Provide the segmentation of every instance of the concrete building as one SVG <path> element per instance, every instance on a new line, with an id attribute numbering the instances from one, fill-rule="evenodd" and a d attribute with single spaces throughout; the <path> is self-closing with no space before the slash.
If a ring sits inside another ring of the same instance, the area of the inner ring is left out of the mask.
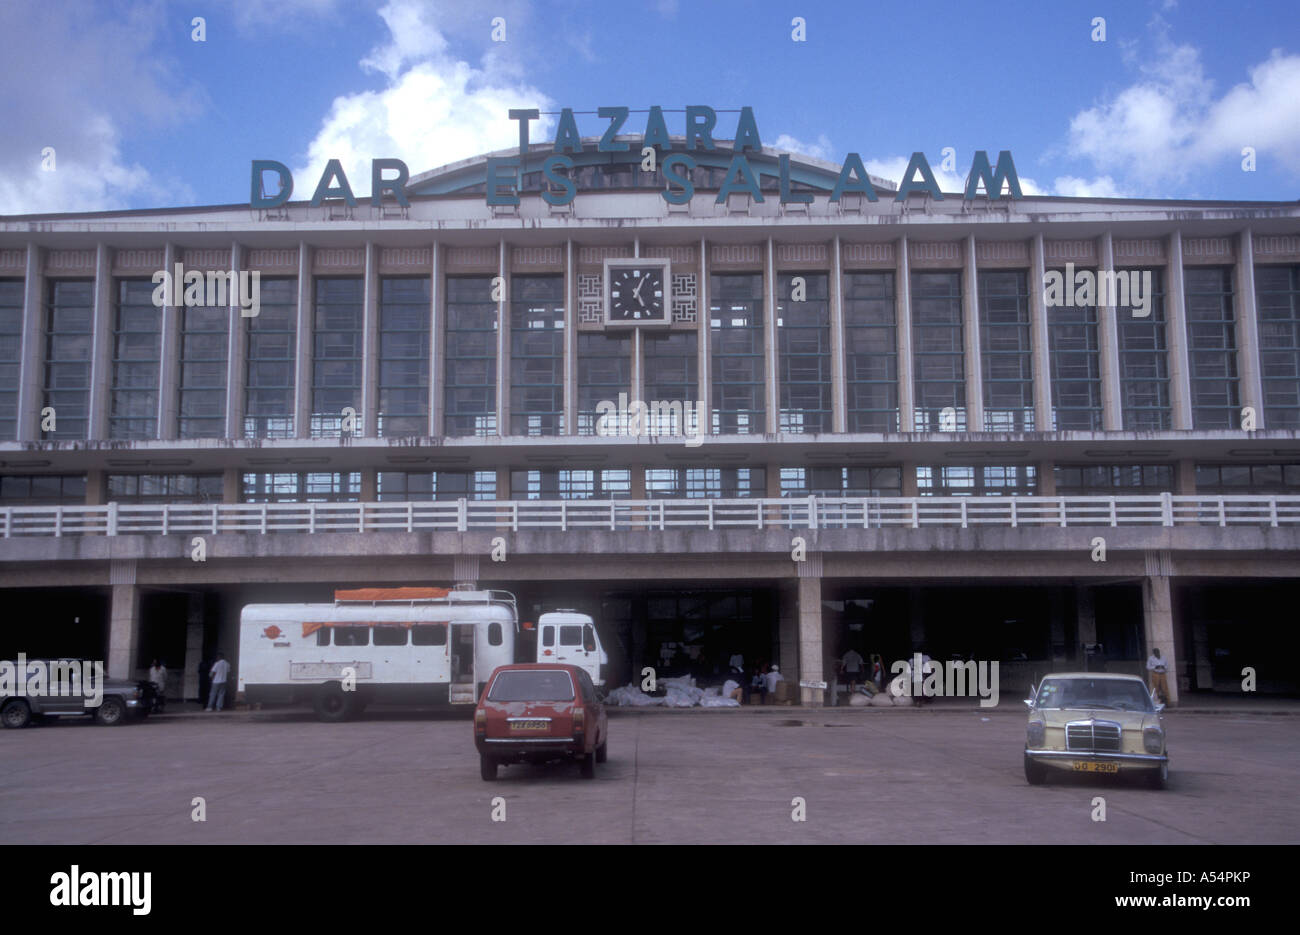
<path id="1" fill-rule="evenodd" d="M 201 689 L 201 660 L 236 652 L 238 609 L 250 601 L 330 600 L 335 586 L 471 582 L 516 591 L 525 618 L 564 605 L 596 615 L 623 682 L 646 666 L 709 677 L 736 651 L 812 683 L 831 680 L 842 653 L 999 659 L 1007 697 L 1052 668 L 1140 670 L 1152 645 L 1174 662 L 1176 691 L 1240 690 L 1243 667 L 1256 669 L 1260 691 L 1293 691 L 1300 565 L 1300 203 L 904 196 L 887 180 L 832 200 L 841 166 L 767 149 L 749 154 L 763 191 L 725 195 L 728 153 L 697 152 L 693 196 L 671 204 L 662 168 L 644 172 L 637 153 L 598 152 L 593 139 L 575 160 L 576 199 L 550 205 L 538 165 L 551 144 L 534 144 L 518 178 L 518 204 L 488 204 L 488 156 L 412 177 L 405 204 L 325 201 L 0 218 L 0 588 L 6 599 L 0 656 L 69 654 L 108 659 L 110 675 L 136 674 L 164 656 L 191 698 Z M 1070 288 L 1118 272 L 1133 293 L 1083 292 Z M 238 274 L 255 272 L 258 306 L 240 299 Z M 801 689 L 807 704 L 831 699 L 816 685 Z M 164 269 L 180 284 L 155 296 Z M 777 198 L 781 186 L 812 200 Z"/>

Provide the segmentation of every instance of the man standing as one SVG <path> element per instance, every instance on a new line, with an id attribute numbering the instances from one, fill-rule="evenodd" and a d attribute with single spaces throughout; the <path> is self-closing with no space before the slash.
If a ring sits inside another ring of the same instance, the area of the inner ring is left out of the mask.
<path id="1" fill-rule="evenodd" d="M 210 669 L 211 686 L 206 711 L 219 711 L 224 702 L 227 681 L 229 677 L 230 668 L 229 663 L 225 660 L 224 653 L 218 652 L 216 661 Z"/>
<path id="2" fill-rule="evenodd" d="M 1151 690 L 1153 695 L 1159 694 L 1159 702 L 1169 704 L 1169 695 L 1166 671 L 1166 662 L 1162 657 L 1159 648 L 1153 648 L 1147 662 Z"/>
<path id="3" fill-rule="evenodd" d="M 855 692 L 859 683 L 862 679 L 865 660 L 855 649 L 850 648 L 841 659 L 840 666 L 841 671 L 850 683 L 850 693 Z"/>
<path id="4" fill-rule="evenodd" d="M 166 678 L 167 674 L 164 664 L 156 658 L 149 670 L 149 681 L 154 684 L 155 696 L 154 713 L 161 713 L 164 707 Z"/>

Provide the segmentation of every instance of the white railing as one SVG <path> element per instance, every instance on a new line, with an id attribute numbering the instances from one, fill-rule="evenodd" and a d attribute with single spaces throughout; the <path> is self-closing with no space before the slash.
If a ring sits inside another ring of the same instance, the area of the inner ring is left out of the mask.
<path id="1" fill-rule="evenodd" d="M 832 529 L 1019 527 L 1245 526 L 1300 526 L 1300 495 L 1181 496 L 1161 494 L 1146 496 L 857 498 L 814 496 L 784 499 L 693 499 L 546 501 L 453 501 L 335 503 L 109 505 L 101 506 L 13 506 L 0 508 L 0 535 L 4 538 L 39 536 L 211 535 L 233 533 L 415 532 L 420 531 L 635 530 Z"/>

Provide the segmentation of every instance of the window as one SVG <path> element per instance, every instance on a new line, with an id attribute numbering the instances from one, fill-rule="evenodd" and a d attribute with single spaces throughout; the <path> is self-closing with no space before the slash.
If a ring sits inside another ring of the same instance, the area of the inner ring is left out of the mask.
<path id="1" fill-rule="evenodd" d="M 839 497 L 876 497 L 901 495 L 901 467 L 819 467 L 782 468 L 780 475 L 781 497 L 789 497 L 813 495 Z"/>
<path id="2" fill-rule="evenodd" d="M 1081 495 L 1105 495 L 1111 493 L 1139 494 L 1144 493 L 1174 492 L 1174 469 L 1172 465 L 1056 465 L 1054 471 L 1057 494 L 1064 496 Z"/>
<path id="3" fill-rule="evenodd" d="M 1193 429 L 1235 429 L 1240 427 L 1240 403 L 1236 351 L 1235 317 L 1230 268 L 1190 268 L 1184 272 Z"/>
<path id="4" fill-rule="evenodd" d="M 20 279 L 0 279 L 0 440 L 12 440 L 17 438 L 18 388 L 20 378 L 24 304 L 24 281 Z"/>
<path id="5" fill-rule="evenodd" d="M 183 439 L 225 437 L 229 312 L 226 307 L 195 307 L 177 308 L 181 330 L 179 405 L 179 437 Z"/>
<path id="6" fill-rule="evenodd" d="M 709 498 L 736 499 L 766 496 L 766 470 L 761 468 L 678 467 L 665 468 L 648 468 L 644 471 L 647 498 Z"/>
<path id="7" fill-rule="evenodd" d="M 315 282 L 314 344 L 311 434 L 312 438 L 337 437 L 343 433 L 344 408 L 351 408 L 355 414 L 351 434 L 363 435 L 361 392 L 364 280 L 359 277 L 343 278 L 318 278 Z"/>
<path id="8" fill-rule="evenodd" d="M 923 432 L 944 431 L 965 431 L 967 427 L 966 395 L 964 361 L 964 335 L 960 271 L 945 272 L 920 272 L 912 274 L 912 321 L 915 395 L 914 430 Z M 945 410 L 955 417 L 955 421 L 945 418 Z"/>
<path id="9" fill-rule="evenodd" d="M 766 431 L 763 277 L 759 274 L 715 275 L 710 277 L 710 312 L 712 372 L 712 432 L 716 434 L 760 434 Z"/>
<path id="10" fill-rule="evenodd" d="M 596 651 L 596 643 L 594 629 L 591 624 L 583 624 L 583 647 L 585 651 L 592 652 Z M 584 671 L 583 676 L 587 677 Z"/>
<path id="11" fill-rule="evenodd" d="M 263 277 L 261 281 L 261 307 L 259 315 L 245 319 L 248 330 L 247 340 L 244 438 L 294 438 L 294 412 L 297 318 L 297 278 L 270 279 Z"/>
<path id="12" fill-rule="evenodd" d="M 496 471 L 445 471 L 414 473 L 381 471 L 378 475 L 378 499 L 382 501 L 446 501 L 464 498 L 472 500 L 490 500 L 496 498 Z"/>
<path id="13" fill-rule="evenodd" d="M 411 628 L 411 644 L 418 646 L 445 646 L 447 641 L 447 627 L 443 624 L 417 624 Z"/>
<path id="14" fill-rule="evenodd" d="M 89 427 L 89 398 L 92 352 L 93 310 L 93 282 L 88 280 L 53 280 L 48 282 L 43 407 L 54 408 L 55 426 L 53 431 L 41 430 L 41 437 L 48 439 L 87 439 Z"/>
<path id="15" fill-rule="evenodd" d="M 251 503 L 299 502 L 357 502 L 360 497 L 360 473 L 245 473 L 242 477 L 242 502 Z"/>
<path id="16" fill-rule="evenodd" d="M 614 415 L 605 419 L 602 429 L 606 434 L 624 433 L 627 426 L 609 423 L 617 418 L 620 393 L 630 395 L 632 334 L 628 333 L 609 335 L 598 333 L 580 333 L 577 338 L 577 375 L 578 435 L 595 435 L 601 418 L 597 410 L 598 404 L 606 400 L 616 406 Z"/>
<path id="17" fill-rule="evenodd" d="M 560 625 L 560 646 L 575 646 L 580 645 L 582 634 L 582 627 L 579 625 Z"/>
<path id="18" fill-rule="evenodd" d="M 1199 464 L 1195 465 L 1196 493 L 1243 494 L 1300 494 L 1300 464 L 1280 464 Z"/>
<path id="19" fill-rule="evenodd" d="M 487 627 L 488 642 L 490 646 L 498 646 L 502 644 L 503 640 L 503 629 L 501 623 L 493 621 Z"/>
<path id="20" fill-rule="evenodd" d="M 644 390 L 651 410 L 647 417 L 647 433 L 651 435 L 693 435 L 704 431 L 704 407 L 699 397 L 698 374 L 698 335 L 693 331 L 658 333 L 642 332 L 642 343 L 644 362 Z M 691 405 L 692 418 L 686 418 L 686 405 Z"/>
<path id="21" fill-rule="evenodd" d="M 373 629 L 373 641 L 375 646 L 407 646 L 407 627 L 395 623 L 395 625 L 376 625 Z"/>
<path id="22" fill-rule="evenodd" d="M 1048 321 L 1053 430 L 1101 430 L 1103 425 L 1097 306 L 1093 304 L 1085 306 L 1051 306 L 1047 309 Z M 1086 270 L 1094 276 L 1096 270 Z M 1073 287 L 1066 283 L 1067 292 Z"/>
<path id="23" fill-rule="evenodd" d="M 1032 352 L 1027 274 L 1023 271 L 980 271 L 978 288 L 985 431 L 1034 431 L 1034 413 Z"/>
<path id="24" fill-rule="evenodd" d="M 918 495 L 944 497 L 963 496 L 1032 495 L 1038 493 L 1037 467 L 1033 465 L 997 465 L 975 466 L 947 465 L 923 465 L 916 468 Z"/>
<path id="25" fill-rule="evenodd" d="M 107 483 L 108 500 L 123 503 L 221 503 L 223 498 L 223 479 L 221 474 L 161 474 L 133 475 L 114 474 L 108 476 Z"/>
<path id="26" fill-rule="evenodd" d="M 548 647 L 554 646 L 555 632 L 553 626 L 547 626 L 543 628 L 543 646 Z"/>
<path id="27" fill-rule="evenodd" d="M 892 272 L 865 272 L 845 274 L 843 303 L 847 404 L 847 431 L 852 432 L 898 432 L 899 428 L 897 333 L 894 276 Z"/>
<path id="28" fill-rule="evenodd" d="M 492 299 L 492 277 L 452 277 L 447 280 L 446 334 L 444 388 L 444 433 L 449 436 L 484 436 L 497 434 L 496 405 L 498 306 Z"/>
<path id="29" fill-rule="evenodd" d="M 1271 429 L 1300 429 L 1300 266 L 1268 266 L 1255 268 L 1261 373 L 1265 425 Z"/>
<path id="30" fill-rule="evenodd" d="M 511 310 L 511 378 L 510 423 L 511 434 L 531 437 L 563 434 L 564 279 L 556 276 L 517 276 L 512 279 Z"/>
<path id="31" fill-rule="evenodd" d="M 161 309 L 151 301 L 155 285 L 148 279 L 128 279 L 117 281 L 118 292 L 114 315 L 111 404 L 109 419 L 109 437 L 116 439 L 149 439 L 158 437 L 158 397 L 161 345 Z"/>
<path id="32" fill-rule="evenodd" d="M 630 471 L 626 469 L 537 469 L 512 471 L 511 498 L 515 500 L 554 500 L 617 499 L 630 497 Z"/>
<path id="33" fill-rule="evenodd" d="M 1166 430 L 1172 428 L 1169 380 L 1168 349 L 1163 270 L 1120 270 L 1121 274 L 1132 278 L 1133 274 L 1152 277 L 1148 313 L 1140 318 L 1132 305 L 1118 306 L 1116 310 L 1119 353 L 1121 403 L 1124 430 Z"/>
<path id="34" fill-rule="evenodd" d="M 334 634 L 334 646 L 364 646 L 369 645 L 369 636 L 371 628 L 367 626 L 336 626 L 331 628 Z"/>
<path id="35" fill-rule="evenodd" d="M 832 431 L 829 281 L 827 274 L 801 273 L 805 295 L 802 301 L 794 301 L 794 274 L 778 276 L 777 335 L 778 345 L 779 431 L 794 433 L 822 433 Z"/>
<path id="36" fill-rule="evenodd" d="M 86 475 L 6 475 L 0 477 L 0 502 L 9 505 L 35 505 L 84 504 L 86 500 Z"/>
<path id="37" fill-rule="evenodd" d="M 496 675 L 488 694 L 488 700 L 496 702 L 537 701 L 574 701 L 574 689 L 569 675 L 564 670 L 507 670 Z"/>
<path id="38" fill-rule="evenodd" d="M 431 286 L 428 277 L 410 278 L 385 277 L 381 279 L 379 351 L 378 414 L 377 434 L 382 437 L 399 436 L 423 436 L 429 432 L 428 412 L 429 384 Z"/>
<path id="39" fill-rule="evenodd" d="M 317 646 L 326 646 L 330 645 L 330 628 L 326 627 L 322 627 L 316 631 L 317 642 Z"/>

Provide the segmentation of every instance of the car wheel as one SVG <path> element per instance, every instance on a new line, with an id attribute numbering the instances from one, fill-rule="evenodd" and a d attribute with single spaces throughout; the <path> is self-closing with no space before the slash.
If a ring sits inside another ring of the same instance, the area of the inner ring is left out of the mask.
<path id="1" fill-rule="evenodd" d="M 339 685 L 326 685 L 316 694 L 315 703 L 315 710 L 319 721 L 333 723 L 347 720 L 353 712 L 352 702 Z"/>
<path id="2" fill-rule="evenodd" d="M 113 697 L 105 697 L 94 715 L 97 723 L 107 726 L 114 726 L 124 722 L 127 708 L 120 698 Z"/>
<path id="3" fill-rule="evenodd" d="M 581 777 L 587 779 L 594 779 L 596 756 L 595 751 L 584 754 L 581 758 L 580 763 Z"/>
<path id="4" fill-rule="evenodd" d="M 595 762 L 600 763 L 605 763 L 607 760 L 607 738 L 605 738 L 595 752 Z"/>
<path id="5" fill-rule="evenodd" d="M 1152 789 L 1159 790 L 1165 788 L 1168 778 L 1168 763 L 1163 763 L 1156 769 L 1148 770 L 1145 777 L 1147 786 Z"/>
<path id="6" fill-rule="evenodd" d="M 1024 771 L 1027 782 L 1031 785 L 1041 785 L 1045 783 L 1047 778 L 1047 768 L 1036 762 L 1027 755 L 1024 758 Z"/>
<path id="7" fill-rule="evenodd" d="M 497 778 L 499 764 L 495 759 L 483 753 L 480 757 L 480 768 L 481 778 L 485 781 L 495 781 Z"/>
<path id="8" fill-rule="evenodd" d="M 32 716 L 30 708 L 26 701 L 15 699 L 5 704 L 0 711 L 0 720 L 6 728 L 19 729 L 27 727 L 32 722 Z"/>

